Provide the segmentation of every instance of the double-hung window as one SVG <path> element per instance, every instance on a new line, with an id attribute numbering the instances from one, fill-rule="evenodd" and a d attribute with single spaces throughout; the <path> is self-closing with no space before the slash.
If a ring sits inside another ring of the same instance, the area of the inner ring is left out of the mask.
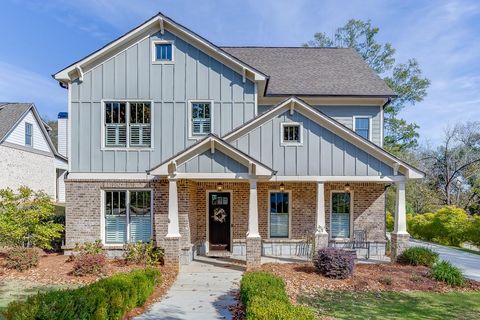
<path id="1" fill-rule="evenodd" d="M 25 123 L 25 145 L 28 146 L 32 147 L 33 145 L 33 125 L 30 123 Z"/>
<path id="2" fill-rule="evenodd" d="M 105 190 L 105 244 L 123 244 L 129 242 L 136 242 L 138 241 L 147 242 L 151 240 L 152 221 L 151 194 L 151 190 Z"/>
<path id="3" fill-rule="evenodd" d="M 132 147 L 139 148 L 151 146 L 151 124 L 152 120 L 151 111 L 151 102 L 105 102 L 105 147 Z"/>
<path id="4" fill-rule="evenodd" d="M 211 133 L 212 125 L 212 102 L 191 102 L 190 105 L 191 111 L 190 128 L 192 136 L 203 136 Z"/>
<path id="5" fill-rule="evenodd" d="M 355 117 L 354 120 L 354 131 L 359 135 L 368 140 L 370 139 L 370 118 L 368 117 Z"/>
<path id="6" fill-rule="evenodd" d="M 351 232 L 351 226 L 350 224 L 352 211 L 351 210 L 351 192 L 332 192 L 331 197 L 331 239 L 343 239 L 350 238 Z"/>
<path id="7" fill-rule="evenodd" d="M 270 196 L 269 231 L 269 238 L 289 238 L 289 192 L 271 192 Z"/>

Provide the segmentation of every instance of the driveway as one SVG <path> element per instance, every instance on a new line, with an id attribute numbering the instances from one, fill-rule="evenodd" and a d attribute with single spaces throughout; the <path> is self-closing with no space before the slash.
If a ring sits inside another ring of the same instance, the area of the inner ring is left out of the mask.
<path id="1" fill-rule="evenodd" d="M 162 300 L 152 305 L 150 309 L 145 313 L 135 318 L 138 320 L 154 320 L 201 319 L 233 319 L 227 307 L 235 303 L 234 295 L 238 290 L 244 267 L 224 260 L 205 257 L 197 257 L 195 261 L 186 266 L 182 266 L 176 281 Z"/>
<path id="2" fill-rule="evenodd" d="M 454 265 L 458 267 L 463 271 L 465 276 L 476 281 L 480 281 L 480 255 L 473 254 L 465 252 L 448 247 L 436 244 L 426 242 L 418 240 L 410 239 L 410 246 L 420 246 L 427 247 L 435 251 L 440 254 L 440 259 L 449 261 Z"/>

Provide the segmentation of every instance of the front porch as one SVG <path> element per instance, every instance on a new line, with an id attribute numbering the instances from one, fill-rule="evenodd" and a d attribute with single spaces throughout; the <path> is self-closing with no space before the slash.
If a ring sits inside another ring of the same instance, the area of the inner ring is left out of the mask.
<path id="1" fill-rule="evenodd" d="M 188 264 L 197 256 L 227 257 L 246 261 L 248 267 L 258 267 L 264 259 L 297 260 L 308 260 L 316 249 L 327 246 L 342 247 L 353 242 L 353 230 L 364 230 L 370 247 L 369 253 L 363 248 L 356 248 L 358 257 L 384 260 L 386 247 L 385 226 L 385 183 L 361 182 L 314 182 L 308 181 L 290 182 L 247 180 L 236 181 L 226 180 L 171 179 L 164 181 L 159 185 L 168 186 L 168 195 L 162 192 L 164 196 L 168 196 L 168 207 L 155 209 L 155 238 L 158 244 L 166 249 L 166 260 L 174 263 Z M 216 195 L 217 203 L 220 196 L 220 206 L 224 208 L 228 217 L 224 223 L 228 223 L 227 234 L 220 243 L 212 238 L 212 195 Z M 338 220 L 342 218 L 335 215 L 332 205 L 332 193 L 343 192 L 351 195 L 351 206 L 346 224 L 340 224 L 343 230 L 338 230 Z M 274 226 L 271 199 L 273 193 L 288 194 L 287 226 Z M 332 234 L 347 231 L 348 235 L 339 239 Z M 275 232 L 281 232 L 283 227 L 284 237 L 276 237 Z M 162 220 L 168 225 L 167 231 L 160 226 Z M 399 190 L 401 200 L 401 182 Z"/>

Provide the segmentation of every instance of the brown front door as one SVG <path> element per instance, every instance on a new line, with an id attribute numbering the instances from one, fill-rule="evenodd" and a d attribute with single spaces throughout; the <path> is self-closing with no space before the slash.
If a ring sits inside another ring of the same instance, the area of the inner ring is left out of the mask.
<path id="1" fill-rule="evenodd" d="M 209 216 L 209 236 L 210 250 L 226 250 L 230 251 L 230 237 L 231 239 L 230 230 L 231 217 L 230 208 L 230 193 L 226 192 L 213 192 L 209 194 L 209 204 L 208 208 Z"/>

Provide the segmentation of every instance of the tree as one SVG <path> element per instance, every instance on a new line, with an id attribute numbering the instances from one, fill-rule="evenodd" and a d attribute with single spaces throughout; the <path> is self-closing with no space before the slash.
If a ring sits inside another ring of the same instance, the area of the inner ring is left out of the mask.
<path id="1" fill-rule="evenodd" d="M 48 196 L 42 193 L 34 191 L 26 187 L 20 187 L 17 194 L 8 188 L 0 190 L 0 245 L 7 246 L 38 247 L 46 249 L 51 249 L 51 241 L 60 237 L 63 230 L 63 226 L 52 221 L 54 213 L 54 208 Z"/>
<path id="2" fill-rule="evenodd" d="M 425 151 L 424 160 L 427 171 L 427 177 L 440 192 L 442 202 L 446 205 L 455 205 L 466 209 L 473 205 L 475 201 L 478 208 L 480 177 L 480 122 L 468 122 L 464 124 L 457 124 L 452 128 L 445 129 L 444 134 L 444 138 L 442 144 L 435 149 Z"/>
<path id="3" fill-rule="evenodd" d="M 337 29 L 333 39 L 323 32 L 316 33 L 313 40 L 307 42 L 304 46 L 311 47 L 330 47 L 335 46 L 353 48 L 360 54 L 367 64 L 385 80 L 387 84 L 398 96 L 390 105 L 385 108 L 385 142 L 384 147 L 388 150 L 397 154 L 410 148 L 417 146 L 418 132 L 417 134 L 418 125 L 409 123 L 397 116 L 404 107 L 414 104 L 423 100 L 431 81 L 424 77 L 418 63 L 415 59 L 410 59 L 407 63 L 395 65 L 395 50 L 389 42 L 382 44 L 375 40 L 380 28 L 372 26 L 370 20 L 366 21 L 351 19 L 344 26 Z"/>

